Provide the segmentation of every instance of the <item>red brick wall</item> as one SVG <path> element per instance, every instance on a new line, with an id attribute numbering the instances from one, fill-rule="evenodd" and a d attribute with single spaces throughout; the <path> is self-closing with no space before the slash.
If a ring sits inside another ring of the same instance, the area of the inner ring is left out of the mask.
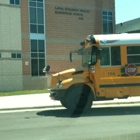
<path id="1" fill-rule="evenodd" d="M 80 48 L 80 40 L 83 41 L 86 36 L 90 34 L 102 34 L 102 10 L 106 10 L 113 11 L 114 13 L 114 22 L 115 20 L 115 1 L 113 0 L 75 0 L 77 1 L 71 0 L 46 0 L 46 16 L 45 14 L 46 22 L 46 37 L 47 41 L 46 48 L 47 60 L 47 64 L 51 65 L 51 70 L 52 72 L 56 72 L 67 69 L 80 66 L 81 65 L 81 61 L 76 60 L 75 59 L 73 63 L 70 63 L 68 59 L 70 50 L 74 50 Z M 61 14 L 56 14 L 55 11 L 60 12 L 69 12 L 73 13 L 71 15 Z M 57 56 L 66 56 L 67 55 L 66 61 L 65 59 L 57 59 L 56 55 Z M 73 8 L 78 10 L 79 11 L 69 11 L 64 9 L 66 8 Z M 79 13 L 84 15 L 82 16 L 75 16 L 74 13 Z M 89 10 L 88 12 L 82 12 L 79 10 Z M 53 60 L 51 60 L 52 56 L 54 56 Z M 83 20 L 79 19 L 79 17 L 84 19 Z M 115 21 L 114 23 L 114 28 L 115 26 Z"/>
<path id="2" fill-rule="evenodd" d="M 50 43 L 48 44 L 47 45 L 47 64 L 51 65 L 51 73 L 53 73 L 68 69 L 69 68 L 71 68 L 81 66 L 81 62 L 82 64 L 81 60 L 78 60 L 74 57 L 79 55 L 76 54 L 73 54 L 73 57 L 74 59 L 72 63 L 69 60 L 69 53 L 71 50 L 75 50 L 76 49 L 81 48 L 80 45 L 69 44 L 56 44 Z M 79 42 L 77 43 L 79 44 Z"/>
<path id="3" fill-rule="evenodd" d="M 64 4 L 62 3 L 67 4 L 72 4 L 75 8 L 75 5 L 88 6 L 90 6 L 94 8 L 96 7 L 97 8 L 109 8 L 114 10 L 115 6 L 114 3 L 115 5 L 115 1 L 113 0 L 75 0 L 77 1 L 73 0 L 46 0 L 46 2 L 59 2 L 60 4 Z"/>
<path id="4" fill-rule="evenodd" d="M 21 23 L 22 37 L 22 57 L 23 57 L 22 61 L 23 71 L 23 75 L 30 75 L 31 71 L 30 73 L 30 46 L 29 31 L 29 16 L 28 18 L 29 13 L 28 4 L 28 0 L 21 0 L 21 21 L 22 25 Z M 28 61 L 29 65 L 27 66 L 25 66 L 25 62 Z"/>
<path id="5" fill-rule="evenodd" d="M 81 62 L 77 60 L 73 61 L 75 62 L 70 63 L 69 60 L 62 60 L 64 61 L 60 60 L 49 60 L 47 61 L 49 65 L 50 63 L 51 65 L 50 74 L 51 72 L 51 74 L 62 71 L 63 70 L 65 70 L 69 68 L 73 68 L 75 66 L 81 66 Z"/>
<path id="6" fill-rule="evenodd" d="M 29 23 L 28 18 L 29 20 L 28 14 L 29 16 L 28 11 L 29 13 L 28 6 L 28 0 L 23 0 L 19 1 L 21 2 L 20 6 L 21 4 L 21 17 L 22 29 L 22 33 L 29 33 Z"/>
<path id="7" fill-rule="evenodd" d="M 75 59 L 73 63 L 69 63 L 69 52 L 76 49 L 81 48 L 80 44 L 81 40 L 82 42 L 86 36 L 90 34 L 102 34 L 102 10 L 110 10 L 114 12 L 114 22 L 115 20 L 115 4 L 114 0 L 44 0 L 45 2 L 45 20 L 46 28 L 45 26 L 46 32 L 46 66 L 47 64 L 51 65 L 51 72 L 53 73 L 57 72 L 71 68 L 81 66 L 81 60 L 79 59 Z M 34 89 L 35 87 L 40 88 L 46 88 L 45 79 L 33 78 L 31 76 L 30 53 L 30 49 L 29 26 L 29 15 L 28 0 L 21 0 L 21 7 L 22 39 L 22 45 L 23 67 L 23 85 L 24 89 Z M 77 12 L 65 10 L 58 10 L 59 7 L 63 9 L 67 8 L 71 8 L 78 9 L 78 11 Z M 71 12 L 71 15 L 61 14 L 56 14 L 55 11 L 64 12 Z M 29 66 L 25 66 L 26 61 L 28 61 Z M 75 13 L 82 14 L 78 16 L 73 14 Z M 87 12 L 83 12 L 79 10 L 87 10 Z M 115 26 L 115 21 L 114 23 L 114 28 Z M 37 81 L 39 80 L 40 82 Z"/>
<path id="8" fill-rule="evenodd" d="M 96 34 L 100 32 L 101 34 L 102 30 L 102 26 L 101 22 L 102 20 L 101 15 L 101 11 L 97 11 L 98 13 L 96 16 L 95 10 L 90 10 L 90 13 L 74 12 L 71 13 L 81 13 L 84 15 L 82 16 L 67 15 L 63 14 L 55 14 L 55 10 L 55 6 L 53 5 L 48 5 L 47 3 L 46 8 L 46 21 L 47 25 L 46 28 L 47 38 L 57 38 L 74 39 L 79 39 L 83 38 L 89 34 L 93 34 L 94 33 Z M 79 17 L 81 17 L 85 20 L 79 20 Z M 65 8 L 65 6 L 62 6 L 62 8 Z M 81 8 L 75 8 L 79 10 Z M 56 10 L 57 11 L 63 11 L 61 10 Z M 100 25 L 101 23 L 101 27 Z M 99 26 L 96 26 L 97 25 Z"/>
<path id="9" fill-rule="evenodd" d="M 78 65 L 77 64 L 76 62 L 71 63 L 70 64 L 67 57 L 67 60 L 64 59 L 50 60 L 49 56 L 52 55 L 65 56 L 69 57 L 69 52 L 76 49 L 80 48 L 80 41 L 83 41 L 85 37 L 89 34 L 101 34 L 102 32 L 102 9 L 115 11 L 115 7 L 114 0 L 75 0 L 77 1 L 71 0 L 45 0 L 45 13 L 46 33 L 46 37 L 47 41 L 46 46 L 47 64 L 54 65 L 55 67 L 59 67 L 60 72 L 62 70 L 81 65 L 81 61 L 78 62 Z M 21 1 L 21 12 L 22 32 L 23 36 L 22 41 L 22 50 L 23 56 L 28 53 L 28 56 L 30 56 L 30 50 L 29 29 L 29 14 L 28 1 L 22 0 Z M 25 65 L 25 59 L 29 61 L 29 65 L 30 63 L 30 57 L 26 56 L 23 60 L 23 75 L 31 74 L 30 69 L 30 65 L 26 66 Z M 55 11 L 66 12 L 71 12 L 72 14 L 73 15 L 60 14 L 56 14 Z M 65 10 L 65 8 L 73 8 L 78 10 L 77 12 L 73 11 Z M 84 16 L 77 16 L 73 14 L 75 13 L 79 13 L 83 15 Z M 82 12 L 79 10 L 88 10 L 88 12 Z M 62 65 L 66 64 L 66 66 L 60 67 L 60 63 Z M 52 71 L 56 71 L 52 65 Z M 62 8 L 64 10 L 58 10 L 58 8 Z M 67 64 L 63 61 L 68 61 Z M 82 20 L 78 18 L 83 18 L 83 20 Z M 55 61 L 55 65 L 53 64 Z"/>

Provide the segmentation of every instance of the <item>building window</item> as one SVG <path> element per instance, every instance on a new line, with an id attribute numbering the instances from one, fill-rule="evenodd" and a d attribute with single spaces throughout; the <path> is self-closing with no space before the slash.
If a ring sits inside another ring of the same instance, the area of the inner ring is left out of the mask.
<path id="1" fill-rule="evenodd" d="M 113 13 L 109 11 L 103 11 L 102 13 L 103 27 L 103 34 L 112 34 L 114 32 L 113 29 Z"/>
<path id="2" fill-rule="evenodd" d="M 45 44 L 44 40 L 39 40 L 31 39 L 31 68 L 32 76 L 44 76 L 45 74 L 43 73 L 43 69 L 45 65 Z"/>
<path id="3" fill-rule="evenodd" d="M 43 69 L 45 65 L 45 39 L 44 41 L 45 36 L 44 13 L 44 0 L 29 0 L 29 13 L 30 21 L 29 19 L 30 31 L 30 40 L 31 48 L 30 46 L 31 54 L 31 70 L 32 76 L 44 76 Z"/>
<path id="4" fill-rule="evenodd" d="M 10 4 L 13 5 L 20 5 L 20 0 L 10 0 Z"/>
<path id="5" fill-rule="evenodd" d="M 11 53 L 11 58 L 14 59 L 21 59 L 21 53 Z"/>
<path id="6" fill-rule="evenodd" d="M 118 46 L 116 47 L 110 47 L 102 48 L 102 55 L 101 62 L 101 66 L 112 66 L 121 65 L 120 49 L 120 47 Z"/>
<path id="7" fill-rule="evenodd" d="M 140 63 L 140 46 L 131 46 L 127 47 L 127 59 L 128 63 Z"/>
<path id="8" fill-rule="evenodd" d="M 30 33 L 33 33 L 44 34 L 44 13 L 43 0 L 29 0 L 29 4 L 30 16 Z"/>

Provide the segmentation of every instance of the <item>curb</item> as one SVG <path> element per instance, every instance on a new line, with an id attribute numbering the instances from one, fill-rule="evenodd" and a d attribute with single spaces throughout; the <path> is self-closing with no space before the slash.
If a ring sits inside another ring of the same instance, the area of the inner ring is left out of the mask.
<path id="1" fill-rule="evenodd" d="M 19 110 L 33 109 L 37 109 L 50 108 L 55 108 L 64 107 L 61 105 L 51 105 L 47 106 L 43 106 L 29 107 L 20 107 L 10 108 L 6 108 L 0 109 L 0 111 L 4 111 Z M 96 103 L 96 102 L 91 105 L 93 106 L 104 106 L 119 105 L 134 105 L 139 104 L 140 106 L 140 101 L 126 101 L 124 102 L 113 102 L 107 103 L 109 102 L 105 103 Z"/>
<path id="2" fill-rule="evenodd" d="M 40 106 L 36 107 L 38 106 L 34 107 L 20 107 L 10 108 L 6 108 L 0 109 L 0 111 L 7 111 L 16 110 L 20 110 L 33 109 L 38 109 L 49 108 L 53 108 L 64 107 L 61 105 L 51 105 L 49 106 Z"/>
<path id="3" fill-rule="evenodd" d="M 140 102 L 140 101 L 126 101 L 124 102 L 117 102 L 103 103 L 94 103 L 92 104 L 96 106 L 97 105 L 115 105 L 113 104 L 117 105 L 128 104 L 139 104 Z"/>

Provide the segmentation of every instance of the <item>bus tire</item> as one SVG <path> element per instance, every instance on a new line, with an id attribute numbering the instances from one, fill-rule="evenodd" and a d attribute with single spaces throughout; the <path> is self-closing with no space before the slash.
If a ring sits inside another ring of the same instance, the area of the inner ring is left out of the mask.
<path id="1" fill-rule="evenodd" d="M 93 97 L 93 95 L 90 89 L 88 88 L 76 87 L 78 88 L 73 89 L 73 90 L 71 89 L 68 94 L 67 97 L 66 108 L 73 112 L 74 113 L 81 113 L 90 109 L 92 105 Z"/>
<path id="2" fill-rule="evenodd" d="M 63 99 L 60 99 L 61 104 L 65 107 L 67 108 L 67 106 L 65 98 L 61 98 Z"/>

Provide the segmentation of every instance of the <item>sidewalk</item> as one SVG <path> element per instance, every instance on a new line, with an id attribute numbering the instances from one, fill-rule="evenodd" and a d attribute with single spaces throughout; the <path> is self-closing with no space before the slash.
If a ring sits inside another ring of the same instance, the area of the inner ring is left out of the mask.
<path id="1" fill-rule="evenodd" d="M 41 93 L 43 94 L 38 94 L 24 95 L 12 96 L 8 96 L 0 97 L 0 110 L 10 110 L 21 109 L 38 108 L 51 108 L 62 107 L 61 103 L 58 101 L 54 101 L 50 99 L 49 94 L 50 93 Z M 94 101 L 93 103 L 93 107 L 107 106 L 120 105 L 140 105 L 140 96 L 138 97 L 130 97 L 127 99 L 116 99 L 108 101 Z"/>
<path id="2" fill-rule="evenodd" d="M 6 110 L 21 109 L 35 108 L 39 108 L 48 107 L 53 108 L 62 106 L 60 102 L 58 101 L 54 101 L 50 99 L 49 94 L 50 93 L 44 93 L 40 94 L 36 94 L 24 95 L 10 96 L 6 96 L 0 97 L 0 110 Z"/>

